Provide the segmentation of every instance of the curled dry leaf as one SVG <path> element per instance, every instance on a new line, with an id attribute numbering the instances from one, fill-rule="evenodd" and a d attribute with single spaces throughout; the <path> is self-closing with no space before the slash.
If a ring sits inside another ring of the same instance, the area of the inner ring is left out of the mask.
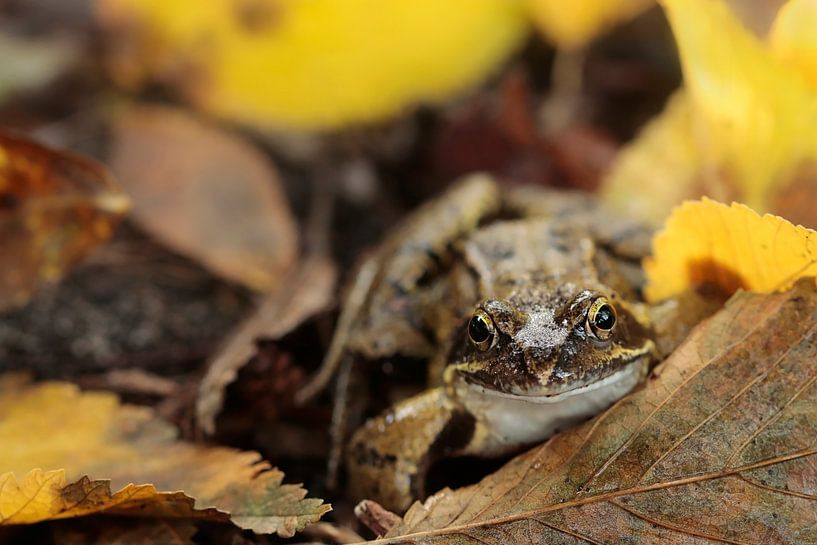
<path id="1" fill-rule="evenodd" d="M 298 246 L 296 225 L 276 173 L 269 161 L 258 151 L 236 136 L 200 122 L 180 110 L 156 106 L 134 106 L 122 112 L 114 124 L 114 148 L 112 167 L 133 201 L 133 217 L 149 233 L 172 248 L 200 262 L 217 274 L 257 290 L 271 290 L 277 286 L 281 277 L 295 261 Z"/>
<path id="2" fill-rule="evenodd" d="M 768 214 L 761 216 L 745 205 L 733 203 L 730 207 L 705 198 L 701 201 L 689 201 L 674 209 L 663 230 L 653 238 L 653 256 L 645 260 L 644 266 L 647 282 L 645 294 L 649 301 L 659 301 L 680 293 L 690 286 L 714 284 L 726 293 L 732 293 L 741 288 L 758 292 L 767 292 L 789 288 L 798 278 L 805 276 L 817 276 L 817 232 L 791 223 L 782 218 Z"/>
<path id="3" fill-rule="evenodd" d="M 787 292 L 772 294 L 737 293 L 721 311 L 697 327 L 686 341 L 656 371 L 644 388 L 629 396 L 598 417 L 522 455 L 476 485 L 454 491 L 446 490 L 412 507 L 382 543 L 445 544 L 554 543 L 734 543 L 817 543 L 817 443 L 817 336 L 817 291 L 813 279 L 804 279 Z"/>
<path id="4" fill-rule="evenodd" d="M 120 404 L 114 395 L 106 393 L 82 393 L 73 385 L 62 383 L 30 384 L 16 375 L 0 378 L 0 445 L 14 445 L 13 449 L 0 449 L 0 525 L 26 523 L 98 513 L 231 520 L 238 526 L 260 532 L 290 536 L 331 509 L 319 499 L 304 499 L 306 491 L 298 485 L 282 484 L 283 474 L 262 461 L 257 453 L 194 445 L 177 439 L 175 429 L 154 417 L 150 410 Z"/>
<path id="5" fill-rule="evenodd" d="M 108 238 L 128 206 L 127 198 L 121 193 L 104 167 L 93 161 L 68 153 L 50 149 L 24 137 L 0 132 L 0 310 L 24 303 L 39 286 L 56 280 L 94 246 Z"/>
<path id="6" fill-rule="evenodd" d="M 207 435 L 215 432 L 215 419 L 223 405 L 225 388 L 235 380 L 239 371 L 256 352 L 256 342 L 260 339 L 276 340 L 287 334 L 309 317 L 329 307 L 333 300 L 336 270 L 329 257 L 315 256 L 307 259 L 289 275 L 288 280 L 282 283 L 283 288 L 268 296 L 252 316 L 240 324 L 210 361 L 207 372 L 200 385 L 196 405 L 197 424 Z"/>

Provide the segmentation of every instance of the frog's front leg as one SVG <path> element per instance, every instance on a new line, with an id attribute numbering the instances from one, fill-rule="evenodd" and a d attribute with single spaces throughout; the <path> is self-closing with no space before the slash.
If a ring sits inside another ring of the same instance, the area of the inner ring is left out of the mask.
<path id="1" fill-rule="evenodd" d="M 443 387 L 430 390 L 401 402 L 379 416 L 370 420 L 353 435 L 347 450 L 348 489 L 354 499 L 372 498 L 390 510 L 400 513 L 404 512 L 415 498 L 425 497 L 424 482 L 429 469 L 436 460 L 459 454 L 468 446 L 474 433 L 475 421 L 474 417 L 448 396 Z"/>
<path id="2" fill-rule="evenodd" d="M 634 386 L 641 376 L 633 374 L 625 384 L 611 393 L 604 390 L 601 395 L 579 396 L 549 406 L 511 398 L 487 394 L 460 381 L 426 391 L 400 403 L 375 418 L 368 420 L 364 426 L 356 431 L 347 447 L 346 458 L 349 494 L 356 500 L 373 499 L 396 513 L 403 513 L 415 499 L 426 497 L 425 483 L 428 471 L 435 462 L 459 456 L 498 457 L 515 451 L 522 447 L 541 441 L 556 432 L 601 411 Z"/>
<path id="3" fill-rule="evenodd" d="M 429 328 L 424 298 L 421 293 L 446 264 L 454 242 L 476 228 L 482 220 L 498 211 L 500 205 L 499 188 L 491 178 L 483 174 L 475 174 L 464 179 L 435 199 L 429 201 L 402 221 L 392 234 L 361 265 L 346 298 L 332 341 L 319 370 L 296 396 L 297 402 L 304 403 L 323 390 L 335 375 L 343 357 L 355 353 L 368 361 L 400 355 L 412 358 L 428 358 L 435 353 L 425 330 Z"/>
<path id="4" fill-rule="evenodd" d="M 604 379 L 552 396 L 515 396 L 497 392 L 459 379 L 454 366 L 447 369 L 445 386 L 431 390 L 402 402 L 378 417 L 370 420 L 354 434 L 347 453 L 347 464 L 350 494 L 356 499 L 374 499 L 388 509 L 401 513 L 410 506 L 413 499 L 425 497 L 424 485 L 429 468 L 439 460 L 460 456 L 499 457 L 544 440 L 556 433 L 601 412 L 620 399 L 642 381 L 647 371 L 650 358 L 647 353 Z M 651 352 L 654 348 L 651 341 L 646 349 Z"/>

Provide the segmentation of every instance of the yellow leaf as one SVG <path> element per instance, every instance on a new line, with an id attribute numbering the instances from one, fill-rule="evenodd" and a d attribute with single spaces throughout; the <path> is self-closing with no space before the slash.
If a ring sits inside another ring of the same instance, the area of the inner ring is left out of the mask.
<path id="1" fill-rule="evenodd" d="M 259 127 L 282 126 L 311 129 L 331 128 L 352 122 L 372 121 L 396 114 L 403 108 L 419 102 L 442 100 L 475 84 L 514 49 L 528 33 L 523 0 L 345 0 L 341 2 L 334 0 L 214 0 L 193 5 L 185 0 L 97 0 L 97 13 L 112 42 L 112 51 L 121 53 L 111 59 L 114 76 L 124 85 L 134 85 L 146 76 L 174 83 L 193 103 L 217 115 Z"/>
<path id="2" fill-rule="evenodd" d="M 817 232 L 791 223 L 779 217 L 768 214 L 762 216 L 743 204 L 734 203 L 729 206 L 705 198 L 700 201 L 688 201 L 676 208 L 668 219 L 664 228 L 653 240 L 653 256 L 645 261 L 644 266 L 647 279 L 645 294 L 649 301 L 660 301 L 683 291 L 688 287 L 707 283 L 714 284 L 727 292 L 733 292 L 739 288 L 760 292 L 769 292 L 786 289 L 801 277 L 817 276 Z"/>
<path id="3" fill-rule="evenodd" d="M 817 0 L 791 0 L 782 7 L 769 34 L 769 43 L 776 57 L 790 66 L 804 77 L 813 89 L 817 89 Z"/>
<path id="4" fill-rule="evenodd" d="M 665 219 L 667 211 L 688 196 L 690 181 L 702 173 L 702 162 L 694 136 L 693 123 L 694 116 L 688 96 L 682 90 L 670 98 L 662 114 L 649 122 L 642 130 L 636 144 L 624 148 L 616 159 L 615 167 L 606 179 L 602 191 L 604 200 L 612 206 L 626 214 L 641 218 L 657 225 Z"/>
<path id="5" fill-rule="evenodd" d="M 573 49 L 583 46 L 601 32 L 618 23 L 623 22 L 636 16 L 655 3 L 654 0 L 576 0 L 569 2 L 554 0 L 529 0 L 531 15 L 536 26 L 545 36 L 559 47 L 567 49 Z"/>
<path id="6" fill-rule="evenodd" d="M 735 179 L 742 187 L 742 198 L 751 206 L 765 208 L 769 190 L 791 175 L 799 161 L 807 157 L 817 157 L 817 94 L 806 86 L 802 78 L 775 59 L 767 48 L 744 28 L 722 2 L 714 0 L 664 0 L 664 5 L 679 47 L 685 78 L 685 86 L 702 120 L 707 126 L 707 141 L 701 142 L 702 154 L 711 149 L 710 163 L 721 163 L 734 173 Z"/>
<path id="7" fill-rule="evenodd" d="M 0 525 L 26 523 L 98 513 L 175 517 L 201 517 L 218 520 L 230 519 L 239 526 L 259 532 L 289 536 L 308 523 L 316 521 L 331 508 L 318 499 L 304 499 L 306 491 L 298 485 L 282 484 L 283 474 L 262 461 L 257 453 L 194 445 L 177 439 L 175 429 L 154 417 L 150 410 L 120 404 L 113 394 L 96 392 L 81 393 L 74 385 L 63 383 L 30 384 L 18 376 L 0 378 L 0 450 Z M 89 475 L 111 480 L 92 480 Z"/>
<path id="8" fill-rule="evenodd" d="M 774 209 L 776 197 L 817 161 L 817 89 L 810 88 L 801 74 L 779 60 L 769 47 L 744 28 L 721 0 L 663 0 L 663 4 L 678 43 L 685 78 L 684 99 L 686 106 L 670 104 L 662 115 L 624 151 L 605 182 L 604 194 L 614 203 L 626 203 L 628 196 L 638 202 L 632 209 L 644 209 L 652 203 L 651 219 L 663 217 L 682 198 L 694 198 L 705 194 L 719 199 L 742 201 L 761 211 Z M 650 170 L 632 168 L 633 163 L 650 166 Z M 662 135 L 659 142 L 650 142 L 657 131 Z M 689 163 L 678 168 L 681 159 Z M 687 108 L 680 116 L 678 108 Z"/>
<path id="9" fill-rule="evenodd" d="M 227 520 L 227 515 L 213 510 L 196 512 L 193 508 L 193 500 L 180 492 L 160 493 L 153 486 L 128 484 L 114 494 L 111 493 L 109 481 L 93 481 L 85 476 L 73 483 L 67 483 L 64 470 L 44 471 L 40 469 L 31 469 L 19 483 L 12 472 L 0 474 L 0 525 L 27 524 L 56 519 L 70 518 L 98 513 L 104 510 L 107 514 L 132 514 L 137 511 L 147 516 L 173 516 L 200 517 L 207 516 L 215 520 Z"/>

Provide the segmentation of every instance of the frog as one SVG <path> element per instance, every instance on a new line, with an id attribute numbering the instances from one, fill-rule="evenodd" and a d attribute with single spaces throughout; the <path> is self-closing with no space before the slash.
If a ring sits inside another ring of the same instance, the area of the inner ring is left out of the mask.
<path id="1" fill-rule="evenodd" d="M 440 460 L 461 456 L 502 457 L 543 440 L 605 410 L 641 384 L 653 366 L 677 344 L 689 327 L 655 327 L 651 316 L 674 316 L 664 308 L 658 313 L 643 301 L 641 259 L 649 253 L 651 228 L 611 213 L 588 194 L 531 187 L 507 188 L 487 174 L 473 174 L 411 213 L 363 262 L 348 293 L 322 368 L 300 395 L 314 395 L 340 367 L 350 370 L 353 361 L 425 361 L 428 367 L 430 388 L 391 407 L 356 430 L 344 448 L 349 492 L 354 499 L 373 499 L 391 511 L 402 512 L 416 499 L 426 497 L 425 482 L 430 467 Z M 691 324 L 711 310 L 704 304 L 689 314 Z"/>

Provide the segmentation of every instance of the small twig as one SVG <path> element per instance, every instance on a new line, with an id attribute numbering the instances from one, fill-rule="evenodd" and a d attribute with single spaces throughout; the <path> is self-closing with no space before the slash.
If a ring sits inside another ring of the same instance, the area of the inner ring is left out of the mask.
<path id="1" fill-rule="evenodd" d="M 364 500 L 355 506 L 354 512 L 359 520 L 379 537 L 385 536 L 392 528 L 401 522 L 401 517 L 383 507 L 377 502 L 370 500 Z"/>

